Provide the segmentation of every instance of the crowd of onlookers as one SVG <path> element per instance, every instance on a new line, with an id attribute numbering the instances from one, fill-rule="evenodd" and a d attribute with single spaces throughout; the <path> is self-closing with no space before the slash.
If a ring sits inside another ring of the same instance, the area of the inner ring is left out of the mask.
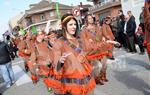
<path id="1" fill-rule="evenodd" d="M 139 46 L 140 50 L 140 54 L 144 54 L 144 26 L 143 9 L 142 7 L 142 11 L 139 18 L 140 23 L 138 26 L 136 23 L 135 18 L 132 13 L 131 11 L 128 11 L 126 16 L 124 15 L 122 10 L 119 10 L 118 12 L 118 16 L 116 17 L 112 17 L 112 20 L 110 25 L 113 33 L 115 37 L 116 41 L 117 41 L 121 44 L 121 48 L 122 47 L 128 52 L 135 53 L 137 52 L 136 45 L 137 44 Z"/>

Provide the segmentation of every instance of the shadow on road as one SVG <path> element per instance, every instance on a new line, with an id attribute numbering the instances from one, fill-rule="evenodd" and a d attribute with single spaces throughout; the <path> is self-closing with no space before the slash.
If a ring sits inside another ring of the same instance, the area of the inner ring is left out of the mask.
<path id="1" fill-rule="evenodd" d="M 133 66 L 137 65 L 143 67 L 148 70 L 150 71 L 150 68 L 145 68 L 150 65 L 150 63 L 149 63 L 139 60 L 131 58 L 127 57 L 129 58 L 125 58 L 127 59 L 127 64 L 131 65 L 135 65 Z M 129 62 L 130 62 L 130 63 L 129 64 Z"/>
<path id="2" fill-rule="evenodd" d="M 119 82 L 123 83 L 130 89 L 135 89 L 139 91 L 142 91 L 143 93 L 143 95 L 150 95 L 150 85 L 148 85 L 148 84 L 144 82 L 145 81 L 139 78 L 135 75 L 134 76 L 135 71 L 114 71 L 114 76 Z"/>
<path id="3" fill-rule="evenodd" d="M 8 88 L 7 89 L 4 83 L 1 83 L 0 86 L 0 95 L 2 95 Z"/>

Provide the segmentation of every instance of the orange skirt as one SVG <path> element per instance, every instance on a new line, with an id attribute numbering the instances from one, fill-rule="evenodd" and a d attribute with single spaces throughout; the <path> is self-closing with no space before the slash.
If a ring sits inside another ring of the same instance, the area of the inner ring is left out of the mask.
<path id="1" fill-rule="evenodd" d="M 91 91 L 95 88 L 96 84 L 95 83 L 95 79 L 91 77 L 91 79 L 90 77 L 88 81 L 88 78 L 82 79 L 76 79 L 62 78 L 59 80 L 54 79 L 56 78 L 51 77 L 49 78 L 47 78 L 43 79 L 43 80 L 47 87 L 53 88 L 54 92 L 58 94 L 62 94 L 71 93 L 71 95 L 87 95 L 87 93 Z"/>
<path id="2" fill-rule="evenodd" d="M 19 51 L 18 54 L 20 57 L 24 57 L 25 55 L 23 52 Z"/>
<path id="3" fill-rule="evenodd" d="M 50 71 L 50 76 L 48 78 L 44 78 L 43 80 L 46 86 L 51 88 L 53 89 L 55 93 L 59 94 L 63 94 L 70 93 L 74 95 L 87 95 L 87 93 L 91 91 L 95 88 L 96 84 L 95 85 L 95 80 L 91 75 L 92 71 L 92 67 L 91 65 L 87 63 L 83 63 L 84 69 L 85 67 L 85 72 L 77 71 L 75 71 L 71 74 L 67 74 L 63 73 L 59 74 L 59 72 L 65 72 L 64 68 L 60 69 L 62 70 L 58 72 L 56 70 L 52 69 Z"/>
<path id="4" fill-rule="evenodd" d="M 147 44 L 147 51 L 149 55 L 150 53 L 150 44 Z"/>
<path id="5" fill-rule="evenodd" d="M 97 54 L 88 55 L 85 57 L 89 60 L 97 60 L 95 59 L 99 60 L 103 58 L 104 56 L 108 56 L 109 54 L 109 52 L 107 50 L 106 52 L 102 52 Z"/>
<path id="6" fill-rule="evenodd" d="M 144 40 L 143 45 L 143 46 L 147 46 L 147 44 L 146 40 Z"/>
<path id="7" fill-rule="evenodd" d="M 19 51 L 18 54 L 19 56 L 24 58 L 26 62 L 29 58 L 31 56 L 23 53 L 24 52 Z"/>

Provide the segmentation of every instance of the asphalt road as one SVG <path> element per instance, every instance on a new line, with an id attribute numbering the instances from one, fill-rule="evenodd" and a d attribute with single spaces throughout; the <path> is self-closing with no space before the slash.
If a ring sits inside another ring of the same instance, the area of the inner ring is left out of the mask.
<path id="1" fill-rule="evenodd" d="M 116 49 L 114 50 L 115 60 L 108 60 L 107 63 L 108 63 L 107 76 L 109 80 L 109 82 L 102 86 L 98 85 L 96 87 L 94 91 L 94 95 L 150 95 L 150 69 L 145 68 L 145 66 L 148 66 L 149 62 L 147 55 L 148 54 L 140 55 L 138 53 L 132 54 L 126 52 L 122 49 Z M 48 92 L 46 87 L 45 86 L 41 81 L 35 85 L 33 85 L 29 75 L 24 72 L 23 64 L 23 60 L 19 58 L 18 58 L 13 61 L 13 69 L 15 73 L 16 81 L 16 83 L 12 86 L 10 88 L 6 89 L 5 86 L 2 81 L 2 79 L 0 76 L 0 92 L 4 93 L 2 94 L 5 95 L 50 95 L 52 94 Z"/>

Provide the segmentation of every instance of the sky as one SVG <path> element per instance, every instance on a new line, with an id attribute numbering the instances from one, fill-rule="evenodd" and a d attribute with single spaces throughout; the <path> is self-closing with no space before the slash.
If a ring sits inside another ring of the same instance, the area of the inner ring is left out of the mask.
<path id="1" fill-rule="evenodd" d="M 3 37 L 1 36 L 8 28 L 8 23 L 9 19 L 15 16 L 21 12 L 25 12 L 25 10 L 29 9 L 29 5 L 32 4 L 40 2 L 42 0 L 0 0 L 0 13 L 1 11 L 0 15 L 1 13 L 0 18 L 0 37 Z M 88 0 L 50 0 L 54 2 L 56 1 L 59 2 L 63 4 L 69 5 L 73 4 L 74 5 L 79 5 L 81 1 L 82 2 L 84 3 L 82 4 L 86 4 L 91 3 L 86 1 Z"/>

